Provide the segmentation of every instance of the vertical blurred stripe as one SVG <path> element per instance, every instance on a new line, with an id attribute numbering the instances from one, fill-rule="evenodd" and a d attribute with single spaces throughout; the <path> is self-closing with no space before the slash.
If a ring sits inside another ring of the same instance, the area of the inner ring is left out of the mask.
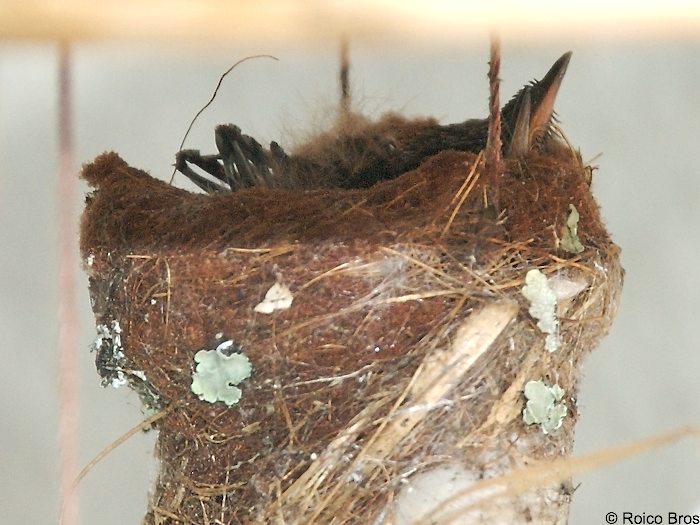
<path id="1" fill-rule="evenodd" d="M 58 126 L 59 164 L 57 201 L 59 233 L 59 290 L 58 309 L 59 329 L 58 340 L 59 362 L 59 440 L 60 460 L 59 467 L 62 521 L 63 525 L 78 525 L 78 503 L 77 490 L 72 489 L 77 473 L 78 429 L 79 414 L 77 346 L 78 321 L 76 309 L 74 260 L 78 249 L 76 215 L 74 210 L 76 182 L 72 120 L 71 85 L 71 66 L 70 45 L 62 42 L 59 46 Z"/>

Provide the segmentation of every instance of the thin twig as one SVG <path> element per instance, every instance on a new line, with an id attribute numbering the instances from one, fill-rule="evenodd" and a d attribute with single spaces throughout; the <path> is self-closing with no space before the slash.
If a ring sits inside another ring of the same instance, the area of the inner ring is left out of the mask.
<path id="1" fill-rule="evenodd" d="M 135 435 L 147 429 L 156 422 L 172 412 L 177 405 L 172 404 L 134 426 L 100 451 L 79 473 L 71 483 L 76 487 L 92 469 L 108 455 Z"/>
<path id="2" fill-rule="evenodd" d="M 99 452 L 79 473 L 70 480 L 69 486 L 70 492 L 75 492 L 79 484 L 90 471 L 101 461 L 113 451 L 132 437 L 138 433 L 150 427 L 152 424 L 166 416 L 176 408 L 177 404 L 172 404 L 143 421 L 134 426 Z M 62 506 L 59 521 L 59 525 L 69 525 L 68 510 L 64 503 Z"/>

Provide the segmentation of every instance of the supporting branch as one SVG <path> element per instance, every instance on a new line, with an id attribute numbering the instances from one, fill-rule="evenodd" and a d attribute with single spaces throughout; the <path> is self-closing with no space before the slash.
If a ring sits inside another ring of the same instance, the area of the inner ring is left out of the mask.
<path id="1" fill-rule="evenodd" d="M 346 35 L 341 39 L 340 56 L 340 72 L 339 77 L 341 94 L 340 103 L 340 110 L 341 120 L 346 118 L 350 112 L 351 104 L 349 78 L 349 70 L 350 66 L 349 59 L 349 41 Z"/>
<path id="2" fill-rule="evenodd" d="M 498 195 L 499 191 L 498 185 L 503 170 L 501 152 L 502 147 L 501 136 L 501 119 L 499 90 L 500 86 L 500 80 L 499 76 L 501 59 L 500 46 L 500 40 L 497 34 L 493 33 L 491 37 L 490 50 L 489 73 L 488 72 L 489 84 L 489 118 L 488 133 L 486 151 L 486 159 L 487 173 L 491 174 L 492 180 L 492 190 L 491 195 L 497 208 Z"/>

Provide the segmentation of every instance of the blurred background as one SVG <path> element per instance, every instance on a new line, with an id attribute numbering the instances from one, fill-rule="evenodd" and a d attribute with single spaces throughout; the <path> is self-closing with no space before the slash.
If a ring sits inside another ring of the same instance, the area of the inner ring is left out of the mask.
<path id="1" fill-rule="evenodd" d="M 401 6 L 387 1 L 343 12 L 341 2 L 262 2 L 270 9 L 250 14 L 251 3 L 215 2 L 223 10 L 209 18 L 165 8 L 160 2 L 91 3 L 104 9 L 80 7 L 74 16 L 56 16 L 50 2 L 0 3 L 0 326 L 2 359 L 0 457 L 0 514 L 4 523 L 44 524 L 57 522 L 59 502 L 58 459 L 58 209 L 58 180 L 58 38 L 70 38 L 75 155 L 78 163 L 88 162 L 103 151 L 116 150 L 127 162 L 165 180 L 170 177 L 175 154 L 191 118 L 209 98 L 220 75 L 234 62 L 248 55 L 268 53 L 280 58 L 248 61 L 228 76 L 216 100 L 195 124 L 185 146 L 213 153 L 215 124 L 233 122 L 264 144 L 274 139 L 288 146 L 329 125 L 336 109 L 339 34 L 350 36 L 351 80 L 354 108 L 374 117 L 391 110 L 412 116 L 431 115 L 445 123 L 486 116 L 489 20 L 502 17 L 502 102 L 528 81 L 542 76 L 563 51 L 575 52 L 556 105 L 563 131 L 596 167 L 593 188 L 627 271 L 620 312 L 611 332 L 586 363 L 580 390 L 576 453 L 586 453 L 700 422 L 700 357 L 697 302 L 700 291 L 700 100 L 700 14 L 695 6 L 671 2 L 659 14 L 611 9 L 606 17 L 594 5 L 565 13 L 546 11 L 546 2 L 507 16 L 464 11 L 464 3 L 434 1 L 429 12 L 409 2 Z M 570 522 L 575 525 L 603 523 L 606 512 L 663 513 L 700 513 L 700 459 L 697 442 L 687 440 L 616 464 L 578 478 Z M 79 397 L 79 466 L 142 419 L 138 398 L 126 389 L 101 388 L 89 349 L 95 335 L 85 276 L 75 252 Z M 80 510 L 82 523 L 108 525 L 140 524 L 155 468 L 153 457 L 154 434 L 138 434 L 96 466 L 80 485 Z M 72 198 L 75 236 L 86 186 L 80 181 Z M 175 183 L 189 188 L 181 176 Z"/>

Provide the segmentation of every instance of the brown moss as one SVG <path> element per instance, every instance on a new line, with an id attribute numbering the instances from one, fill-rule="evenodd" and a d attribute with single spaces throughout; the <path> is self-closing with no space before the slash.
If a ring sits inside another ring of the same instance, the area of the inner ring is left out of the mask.
<path id="1" fill-rule="evenodd" d="M 83 217 L 82 250 L 101 248 L 137 250 L 159 247 L 261 248 L 279 243 L 365 240 L 371 243 L 383 238 L 432 236 L 444 225 L 453 209 L 451 203 L 475 159 L 473 154 L 447 151 L 433 157 L 419 168 L 396 179 L 382 182 L 370 188 L 353 190 L 327 189 L 301 191 L 258 188 L 249 188 L 234 193 L 207 195 L 192 194 L 152 178 L 142 171 L 130 167 L 114 153 L 103 154 L 83 169 L 83 177 L 100 191 L 88 199 L 88 206 Z M 581 228 L 584 241 L 608 240 L 588 186 L 589 172 L 573 154 L 557 157 L 535 154 L 525 162 L 511 162 L 500 184 L 502 189 L 501 206 L 510 217 L 501 223 L 504 240 L 517 243 L 534 239 L 546 249 L 552 249 L 552 229 L 563 226 L 571 203 L 577 206 L 581 215 Z M 482 199 L 485 177 L 481 177 L 468 201 L 460 209 L 460 225 L 469 225 L 465 232 L 493 226 Z"/>
<path id="2" fill-rule="evenodd" d="M 84 257 L 91 256 L 90 286 L 97 323 L 121 322 L 125 358 L 121 368 L 148 404 L 173 410 L 159 422 L 158 452 L 161 468 L 146 523 L 203 523 L 214 515 L 226 523 L 268 523 L 280 516 L 293 523 L 369 523 L 389 506 L 406 468 L 426 469 L 450 457 L 483 475 L 496 475 L 531 459 L 561 456 L 571 452 L 575 408 L 559 432 L 548 436 L 522 424 L 520 388 L 530 378 L 556 383 L 575 396 L 578 364 L 585 353 L 606 332 L 616 308 L 621 281 L 617 247 L 611 243 L 589 190 L 590 172 L 573 153 L 539 154 L 508 164 L 500 182 L 499 211 L 484 200 L 494 176 L 486 173 L 476 155 L 447 151 L 429 159 L 416 170 L 366 189 L 296 191 L 253 188 L 225 195 L 200 195 L 173 188 L 124 163 L 115 153 L 104 154 L 83 169 L 83 177 L 96 189 L 88 198 L 82 224 L 81 249 Z M 449 409 L 437 407 L 378 462 L 382 468 L 362 467 L 362 484 L 347 482 L 362 449 L 367 451 L 400 405 L 413 379 L 433 352 L 452 346 L 458 330 L 483 306 L 504 298 L 521 306 L 518 314 L 443 401 Z M 231 337 L 253 363 L 253 375 L 241 385 L 243 397 L 235 407 L 202 402 L 190 392 L 195 352 Z M 534 267 L 587 281 L 587 290 L 560 306 L 562 349 L 548 354 L 520 293 L 526 271 Z M 575 257 L 557 249 L 557 240 L 573 203 L 580 212 L 579 235 L 586 250 Z M 253 312 L 269 287 L 280 279 L 294 293 L 293 307 L 267 315 Z M 527 451 L 513 449 L 512 435 L 529 439 Z M 313 488 L 301 497 L 296 483 L 314 477 Z M 318 457 L 333 458 L 317 478 Z M 338 455 L 328 446 L 343 436 Z M 561 493 L 560 505 L 570 497 Z"/>

